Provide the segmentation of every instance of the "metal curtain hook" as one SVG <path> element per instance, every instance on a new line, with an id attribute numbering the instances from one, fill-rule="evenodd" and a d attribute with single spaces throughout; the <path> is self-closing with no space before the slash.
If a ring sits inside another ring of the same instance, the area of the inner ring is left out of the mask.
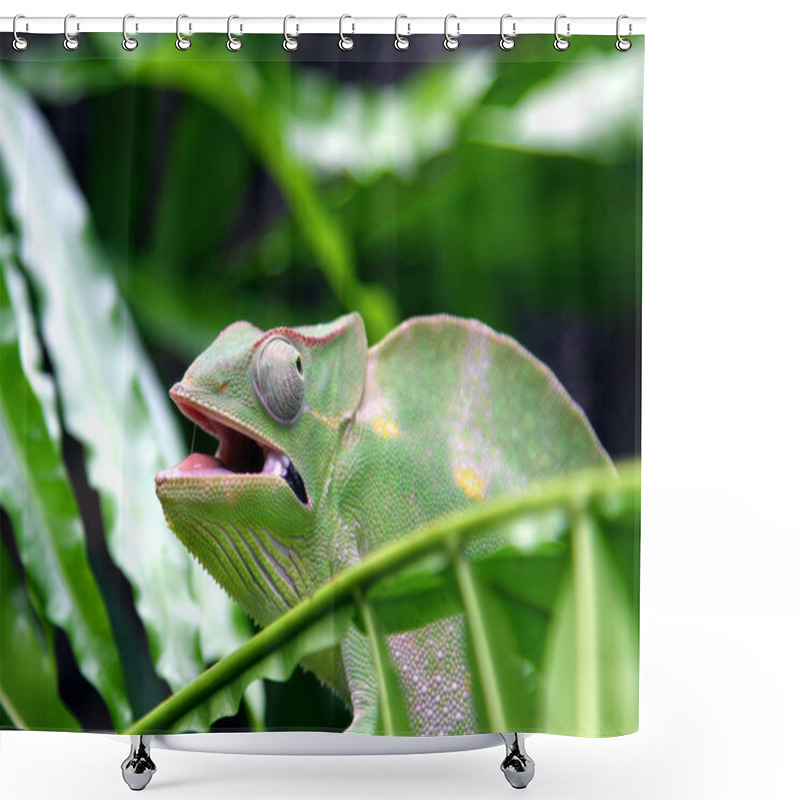
<path id="1" fill-rule="evenodd" d="M 394 45 L 396 49 L 401 51 L 409 49 L 410 41 L 407 37 L 410 36 L 410 23 L 407 23 L 407 32 L 406 37 L 399 35 L 399 21 L 402 19 L 407 19 L 406 15 L 402 14 L 395 17 L 395 40 Z"/>
<path id="2" fill-rule="evenodd" d="M 176 19 L 176 48 L 182 51 L 188 50 L 191 46 L 191 40 L 181 34 L 180 27 L 181 19 L 188 18 L 188 14 L 179 14 Z M 191 33 L 191 22 L 188 29 Z"/>
<path id="3" fill-rule="evenodd" d="M 14 16 L 12 26 L 13 40 L 12 45 L 15 50 L 20 52 L 26 50 L 29 44 L 27 39 L 18 35 L 17 28 L 17 23 L 19 19 L 25 19 L 25 15 L 19 14 Z"/>
<path id="4" fill-rule="evenodd" d="M 293 51 L 297 49 L 299 44 L 298 39 L 291 37 L 288 33 L 288 21 L 296 19 L 293 15 L 288 15 L 284 18 L 283 31 L 284 37 L 283 48 L 288 51 Z M 296 33 L 299 33 L 299 26 L 296 26 Z"/>
<path id="5" fill-rule="evenodd" d="M 564 14 L 560 14 L 555 17 L 554 28 L 555 39 L 554 44 L 555 49 L 559 51 L 563 51 L 567 49 L 570 44 L 569 40 L 562 37 L 559 34 L 558 28 L 559 20 L 568 18 Z M 570 23 L 567 23 L 567 33 L 569 36 L 570 30 Z"/>
<path id="6" fill-rule="evenodd" d="M 138 46 L 138 40 L 135 38 L 129 37 L 127 33 L 127 20 L 136 18 L 131 14 L 127 14 L 123 17 L 122 26 L 122 34 L 123 38 L 121 44 L 122 48 L 127 51 L 134 51 Z M 136 28 L 138 31 L 138 23 Z"/>
<path id="7" fill-rule="evenodd" d="M 516 23 L 512 21 L 512 32 L 510 36 L 505 33 L 504 28 L 505 19 L 512 19 L 512 14 L 504 14 L 500 20 L 500 40 L 499 44 L 500 48 L 507 51 L 512 49 L 515 47 Z"/>
<path id="8" fill-rule="evenodd" d="M 459 46 L 460 43 L 458 37 L 460 34 L 460 22 L 458 22 L 457 15 L 453 14 L 449 14 L 445 17 L 444 24 L 444 42 L 443 42 L 445 49 L 452 51 L 456 50 Z M 455 36 L 448 33 L 448 24 L 450 19 L 456 19 L 456 32 Z"/>
<path id="9" fill-rule="evenodd" d="M 64 40 L 63 44 L 64 48 L 70 51 L 76 50 L 80 44 L 78 39 L 69 35 L 68 28 L 69 20 L 76 18 L 76 14 L 67 14 L 64 19 Z M 78 22 L 76 25 L 76 31 L 80 30 Z"/>
<path id="10" fill-rule="evenodd" d="M 353 49 L 355 45 L 354 39 L 351 37 L 345 36 L 343 32 L 343 24 L 345 19 L 353 19 L 349 14 L 345 14 L 340 17 L 339 24 L 339 34 L 340 38 L 339 43 L 340 50 L 348 51 Z M 354 23 L 351 23 L 351 32 L 354 32 L 355 28 Z"/>
<path id="11" fill-rule="evenodd" d="M 632 42 L 628 39 L 621 36 L 620 31 L 620 24 L 622 19 L 629 19 L 628 15 L 621 15 L 617 18 L 616 27 L 616 32 L 617 40 L 615 45 L 618 51 L 624 52 L 630 50 L 632 46 Z M 631 33 L 632 27 L 629 22 L 629 34 Z"/>
<path id="12" fill-rule="evenodd" d="M 232 15 L 228 17 L 227 26 L 227 34 L 228 40 L 226 44 L 227 49 L 232 52 L 238 52 L 242 47 L 242 43 L 241 39 L 234 37 L 231 32 L 231 24 L 234 19 L 239 19 L 238 15 Z M 240 32 L 242 31 L 242 27 L 240 24 Z"/>

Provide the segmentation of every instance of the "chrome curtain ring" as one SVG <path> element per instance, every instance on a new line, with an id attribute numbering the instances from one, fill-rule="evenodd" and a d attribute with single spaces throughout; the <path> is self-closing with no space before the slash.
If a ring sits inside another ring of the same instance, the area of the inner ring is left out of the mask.
<path id="1" fill-rule="evenodd" d="M 13 37 L 12 46 L 16 51 L 21 52 L 27 49 L 29 44 L 28 40 L 25 38 L 18 35 L 17 28 L 18 19 L 25 19 L 24 15 L 19 14 L 13 17 L 12 29 Z"/>
<path id="2" fill-rule="evenodd" d="M 122 40 L 121 45 L 123 49 L 129 52 L 135 50 L 138 46 L 138 40 L 127 35 L 127 20 L 136 18 L 132 14 L 128 14 L 123 17 L 122 26 Z M 137 29 L 138 31 L 138 24 Z"/>
<path id="3" fill-rule="evenodd" d="M 353 19 L 349 14 L 345 14 L 340 17 L 339 24 L 339 46 L 341 50 L 346 51 L 352 50 L 355 45 L 354 38 L 344 35 L 343 30 L 344 19 Z M 353 22 L 351 25 L 351 33 L 354 32 L 355 27 Z"/>
<path id="4" fill-rule="evenodd" d="M 402 14 L 395 17 L 395 40 L 394 45 L 397 50 L 402 51 L 407 50 L 410 46 L 410 41 L 407 37 L 411 35 L 410 30 L 410 23 L 407 23 L 407 32 L 405 37 L 400 35 L 399 30 L 399 23 L 401 19 L 407 19 L 406 15 Z"/>
<path id="5" fill-rule="evenodd" d="M 287 15 L 284 19 L 283 32 L 284 36 L 283 47 L 286 51 L 295 51 L 298 47 L 299 43 L 297 38 L 291 37 L 288 32 L 288 21 L 297 19 L 291 15 Z M 299 33 L 299 29 L 296 25 L 296 33 Z"/>
<path id="6" fill-rule="evenodd" d="M 239 19 L 238 15 L 232 15 L 228 17 L 227 26 L 227 34 L 228 40 L 226 44 L 227 49 L 232 52 L 238 52 L 242 47 L 242 40 L 233 36 L 231 30 L 231 24 L 234 19 Z M 240 24 L 240 32 L 243 30 Z"/>
<path id="7" fill-rule="evenodd" d="M 560 19 L 567 19 L 566 15 L 560 14 L 555 17 L 554 28 L 554 33 L 555 37 L 554 44 L 555 49 L 559 51 L 565 51 L 570 45 L 569 40 L 560 36 L 558 29 Z M 570 32 L 570 24 L 568 21 L 567 26 L 567 36 Z"/>
<path id="8" fill-rule="evenodd" d="M 616 25 L 616 33 L 617 39 L 615 46 L 618 51 L 624 52 L 630 50 L 632 46 L 631 39 L 623 38 L 620 33 L 620 24 L 623 19 L 629 19 L 628 15 L 621 15 L 617 18 Z M 629 35 L 631 30 L 631 26 L 629 23 Z"/>
<path id="9" fill-rule="evenodd" d="M 63 44 L 64 48 L 70 51 L 76 50 L 79 46 L 79 41 L 76 37 L 70 36 L 68 30 L 69 20 L 76 18 L 76 14 L 66 14 L 64 21 L 64 40 Z M 76 31 L 79 31 L 79 24 L 76 24 Z"/>
<path id="10" fill-rule="evenodd" d="M 460 43 L 458 37 L 460 34 L 460 22 L 458 22 L 457 15 L 453 14 L 449 14 L 445 17 L 444 24 L 444 42 L 443 42 L 445 49 L 452 51 L 456 50 L 459 46 Z M 456 19 L 456 32 L 455 36 L 451 35 L 448 30 L 448 24 L 451 19 Z"/>
<path id="11" fill-rule="evenodd" d="M 181 34 L 180 27 L 181 19 L 188 18 L 188 14 L 179 14 L 176 19 L 176 48 L 181 51 L 187 51 L 191 46 L 191 40 Z M 191 23 L 188 30 L 191 32 Z"/>
<path id="12" fill-rule="evenodd" d="M 500 20 L 500 40 L 499 44 L 500 48 L 506 51 L 513 49 L 515 47 L 516 23 L 512 21 L 512 31 L 511 35 L 506 34 L 504 28 L 505 20 L 513 18 L 511 14 L 504 14 Z"/>

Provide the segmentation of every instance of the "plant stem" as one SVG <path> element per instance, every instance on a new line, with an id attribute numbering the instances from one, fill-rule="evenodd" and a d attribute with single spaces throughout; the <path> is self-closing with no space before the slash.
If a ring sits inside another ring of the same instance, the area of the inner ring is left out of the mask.
<path id="1" fill-rule="evenodd" d="M 576 640 L 575 644 L 577 679 L 576 692 L 576 725 L 592 731 L 600 729 L 601 715 L 599 706 L 600 700 L 600 691 L 597 667 L 599 663 L 599 630 L 596 576 L 596 555 L 594 551 L 594 540 L 595 532 L 589 515 L 583 510 L 578 513 L 574 524 L 573 543 L 575 626 Z"/>
<path id="2" fill-rule="evenodd" d="M 505 721 L 504 707 L 499 677 L 495 668 L 492 650 L 486 624 L 482 612 L 478 591 L 468 558 L 459 546 L 454 554 L 454 567 L 463 604 L 479 681 L 483 690 L 489 724 L 493 731 L 506 731 L 510 730 Z"/>
<path id="3" fill-rule="evenodd" d="M 375 618 L 371 606 L 364 601 L 362 593 L 358 588 L 355 592 L 357 606 L 363 621 L 372 652 L 373 663 L 377 674 L 377 682 L 381 727 L 384 734 L 390 735 L 397 732 L 397 722 L 393 716 L 391 699 L 388 694 L 390 678 L 386 670 L 387 665 L 382 643 Z"/>

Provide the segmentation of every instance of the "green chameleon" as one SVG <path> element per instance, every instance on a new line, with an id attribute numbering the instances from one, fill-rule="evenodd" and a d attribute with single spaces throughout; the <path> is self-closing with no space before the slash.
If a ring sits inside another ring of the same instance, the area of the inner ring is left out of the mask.
<path id="1" fill-rule="evenodd" d="M 245 321 L 229 325 L 169 392 L 182 413 L 220 441 L 215 457 L 194 453 L 175 468 L 158 473 L 155 485 L 169 526 L 223 588 L 261 625 L 266 625 L 369 552 L 443 514 L 504 493 L 524 490 L 535 480 L 610 461 L 583 414 L 550 371 L 510 337 L 499 334 L 482 323 L 442 315 L 410 319 L 369 350 L 361 317 L 352 313 L 329 324 L 263 331 Z M 464 644 L 464 617 L 454 615 L 417 630 L 389 635 L 386 642 L 405 700 L 410 730 L 396 732 L 423 735 L 475 733 L 476 724 Z M 353 711 L 352 732 L 377 733 L 378 701 L 369 642 L 353 625 L 339 647 L 312 656 L 302 662 L 345 701 Z"/>

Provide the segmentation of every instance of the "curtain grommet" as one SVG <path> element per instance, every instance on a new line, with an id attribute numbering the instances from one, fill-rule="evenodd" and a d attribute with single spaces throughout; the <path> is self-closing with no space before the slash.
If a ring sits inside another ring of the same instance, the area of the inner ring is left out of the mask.
<path id="1" fill-rule="evenodd" d="M 345 14 L 340 17 L 339 24 L 339 41 L 338 45 L 341 50 L 346 51 L 354 50 L 355 42 L 352 36 L 345 36 L 343 30 L 343 24 L 346 19 L 352 19 L 351 15 Z M 351 23 L 351 33 L 353 33 L 355 29 L 354 23 Z"/>
<path id="2" fill-rule="evenodd" d="M 130 14 L 126 14 L 123 18 L 122 25 L 122 37 L 121 45 L 124 50 L 131 52 L 138 47 L 138 39 L 131 37 L 127 34 L 127 21 L 130 19 L 135 19 L 134 15 Z M 138 23 L 136 28 L 138 31 Z"/>
<path id="3" fill-rule="evenodd" d="M 188 14 L 179 14 L 176 19 L 176 41 L 175 45 L 178 50 L 185 51 L 191 47 L 191 40 L 183 35 L 180 30 L 180 23 L 183 18 L 188 18 Z M 191 33 L 191 23 L 189 26 L 189 30 Z"/>
<path id="4" fill-rule="evenodd" d="M 71 51 L 77 50 L 80 44 L 78 38 L 70 35 L 68 30 L 69 20 L 76 18 L 76 14 L 67 14 L 64 19 L 64 40 L 63 45 L 66 50 Z M 80 30 L 78 22 L 76 25 L 76 32 Z"/>
<path id="5" fill-rule="evenodd" d="M 504 27 L 506 19 L 513 19 L 512 14 L 504 14 L 500 19 L 500 37 L 499 46 L 502 50 L 507 51 L 511 50 L 515 47 L 516 23 L 512 21 L 512 31 L 510 35 L 505 33 Z"/>
<path id="6" fill-rule="evenodd" d="M 14 16 L 12 24 L 12 30 L 13 36 L 12 45 L 15 51 L 20 52 L 27 50 L 29 43 L 27 39 L 19 35 L 17 28 L 18 20 L 26 18 L 21 13 Z"/>
<path id="7" fill-rule="evenodd" d="M 241 39 L 233 36 L 231 30 L 231 24 L 234 19 L 239 19 L 238 15 L 230 15 L 227 22 L 227 38 L 226 47 L 231 52 L 237 52 L 242 49 L 243 44 Z M 240 34 L 242 30 L 242 26 L 240 24 Z"/>
<path id="8" fill-rule="evenodd" d="M 399 23 L 401 19 L 408 19 L 406 15 L 402 14 L 395 17 L 395 38 L 394 47 L 399 51 L 406 51 L 410 46 L 410 41 L 408 37 L 410 37 L 410 24 L 407 22 L 407 31 L 406 36 L 401 36 L 399 32 Z"/>
<path id="9" fill-rule="evenodd" d="M 287 15 L 284 19 L 283 29 L 284 39 L 282 45 L 285 50 L 291 52 L 297 50 L 299 43 L 298 39 L 289 35 L 288 30 L 288 24 L 289 20 L 294 20 L 297 18 L 292 15 Z M 299 26 L 296 25 L 296 34 L 299 33 Z"/>
<path id="10" fill-rule="evenodd" d="M 564 14 L 560 14 L 555 17 L 554 26 L 554 34 L 555 38 L 554 43 L 554 47 L 557 51 L 562 52 L 568 49 L 570 45 L 570 41 L 559 34 L 558 27 L 560 19 L 565 19 L 568 17 Z M 568 21 L 567 26 L 567 35 L 570 35 L 570 24 Z"/>
<path id="11" fill-rule="evenodd" d="M 628 15 L 621 15 L 617 18 L 616 25 L 616 35 L 617 39 L 615 45 L 616 49 L 621 52 L 626 52 L 631 49 L 632 45 L 631 40 L 621 36 L 620 31 L 620 24 L 623 19 L 629 19 Z M 629 36 L 632 28 L 629 22 Z"/>
<path id="12" fill-rule="evenodd" d="M 449 51 L 454 51 L 459 48 L 460 43 L 458 37 L 460 34 L 460 22 L 459 22 L 456 14 L 449 14 L 445 17 L 444 24 L 444 39 L 443 46 Z M 448 26 L 450 19 L 456 19 L 456 34 L 452 35 L 449 33 Z"/>

